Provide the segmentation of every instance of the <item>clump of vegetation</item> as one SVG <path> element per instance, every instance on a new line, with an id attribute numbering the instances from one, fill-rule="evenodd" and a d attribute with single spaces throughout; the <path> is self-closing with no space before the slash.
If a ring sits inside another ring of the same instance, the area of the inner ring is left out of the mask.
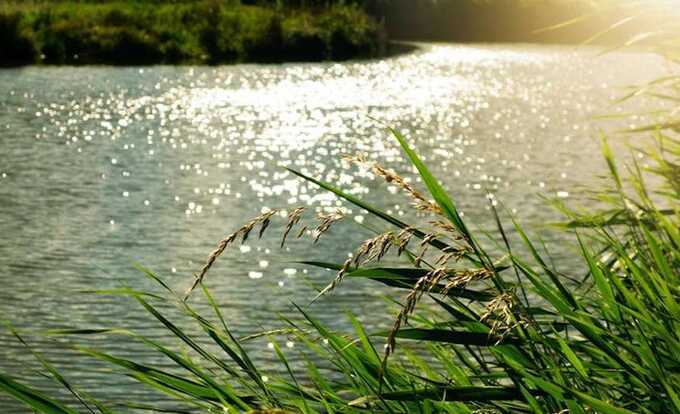
<path id="1" fill-rule="evenodd" d="M 0 43 L 4 45 L 0 50 L 0 63 L 7 65 L 17 64 L 35 61 L 38 55 L 35 45 L 35 40 L 32 32 L 22 17 L 21 13 L 17 12 L 8 12 L 4 13 L 0 13 Z"/>
<path id="2" fill-rule="evenodd" d="M 310 266 L 336 270 L 336 276 L 320 294 L 337 289 L 354 278 L 368 279 L 406 291 L 392 329 L 387 332 L 367 332 L 353 315 L 348 316 L 355 328 L 354 334 L 333 332 L 301 307 L 304 324 L 286 320 L 286 329 L 261 334 L 269 337 L 284 372 L 259 368 L 246 352 L 243 339 L 235 338 L 205 283 L 212 265 L 229 246 L 272 230 L 277 210 L 257 216 L 219 242 L 188 292 L 180 295 L 149 270 L 139 269 L 159 284 L 160 292 L 141 292 L 126 288 L 102 292 L 130 297 L 168 329 L 168 334 L 192 351 L 190 357 L 144 335 L 122 329 L 75 328 L 51 332 L 56 335 L 125 335 L 143 343 L 173 361 L 176 371 L 121 358 L 102 350 L 85 349 L 84 353 L 123 369 L 131 377 L 205 412 L 237 412 L 280 409 L 285 412 L 496 413 L 680 413 L 680 247 L 679 176 L 680 141 L 666 134 L 655 131 L 657 150 L 647 152 L 654 164 L 645 170 L 634 162 L 623 177 L 604 139 L 602 144 L 612 183 L 600 199 L 611 203 L 605 211 L 584 215 L 568 209 L 568 221 L 556 231 L 575 230 L 586 275 L 580 283 L 574 283 L 578 276 L 552 264 L 549 257 L 513 219 L 504 225 L 506 214 L 492 209 L 498 229 L 484 244 L 458 212 L 453 201 L 398 132 L 392 131 L 428 189 L 426 196 L 394 172 L 360 157 L 352 159 L 401 189 L 412 201 L 414 208 L 431 216 L 430 225 L 407 223 L 338 188 L 295 171 L 291 171 L 371 214 L 387 226 L 359 245 L 352 258 L 343 263 L 303 262 Z M 281 244 L 307 226 L 316 240 L 343 220 L 341 212 L 317 216 L 315 225 L 306 220 L 304 207 L 288 211 L 288 219 L 281 224 Z M 41 412 L 70 414 L 69 408 L 1 374 L 0 388 Z M 216 348 L 206 347 L 158 310 L 168 302 L 173 303 L 205 332 Z M 293 337 L 306 348 L 301 354 L 306 371 L 292 364 L 278 344 L 279 336 Z M 79 391 L 38 354 L 46 369 L 86 407 L 105 407 L 102 403 Z M 191 296 L 203 293 L 215 315 L 202 315 L 190 305 Z M 379 262 L 391 253 L 404 259 L 402 266 L 384 267 Z M 331 362 L 331 375 L 321 374 L 314 360 Z M 650 189 L 645 183 L 649 173 L 663 184 Z M 511 242 L 509 231 L 519 236 L 519 246 Z M 376 344 L 386 344 L 384 353 Z"/>
<path id="3" fill-rule="evenodd" d="M 398 132 L 392 131 L 428 189 L 426 196 L 396 173 L 362 157 L 351 158 L 402 190 L 417 210 L 432 216 L 428 226 L 405 222 L 328 183 L 291 171 L 378 218 L 387 226 L 359 245 L 352 258 L 343 263 L 304 262 L 308 265 L 336 270 L 337 275 L 320 294 L 337 289 L 352 278 L 368 279 L 407 291 L 390 332 L 367 332 L 353 316 L 349 316 L 356 330 L 353 334 L 333 332 L 300 307 L 305 324 L 288 321 L 287 329 L 267 334 L 288 377 L 260 369 L 244 349 L 243 341 L 234 337 L 204 282 L 212 265 L 230 245 L 270 230 L 277 211 L 270 211 L 254 218 L 219 242 L 188 292 L 180 296 L 151 271 L 140 269 L 159 284 L 161 292 L 140 292 L 128 288 L 102 292 L 130 297 L 168 329 L 168 333 L 193 352 L 190 358 L 154 340 L 128 330 L 76 328 L 51 332 L 60 335 L 127 335 L 174 361 L 176 372 L 117 357 L 103 350 L 85 350 L 87 354 L 121 368 L 139 381 L 206 412 L 236 412 L 254 409 L 281 409 L 291 412 L 476 412 L 665 413 L 680 412 L 680 290 L 680 217 L 679 206 L 680 141 L 650 125 L 658 148 L 645 151 L 653 163 L 645 169 L 633 161 L 624 177 L 605 140 L 602 145 L 612 184 L 599 198 L 610 206 L 598 213 L 582 214 L 564 207 L 569 219 L 559 231 L 575 230 L 586 275 L 580 284 L 572 281 L 579 277 L 555 266 L 514 219 L 503 225 L 505 214 L 493 209 L 498 231 L 484 244 L 460 215 L 453 201 Z M 342 212 L 320 215 L 312 226 L 302 207 L 291 210 L 282 226 L 281 243 L 310 227 L 315 240 L 342 223 Z M 69 413 L 68 408 L 2 374 L 0 387 L 40 412 Z M 158 309 L 169 300 L 200 326 L 217 348 L 206 348 Z M 290 363 L 275 338 L 285 333 L 305 345 L 308 361 L 306 375 Z M 102 408 L 103 404 L 79 391 L 38 355 L 54 378 L 72 392 L 83 405 Z M 190 304 L 191 295 L 202 292 L 214 311 L 213 317 L 199 314 Z M 312 358 L 332 362 L 333 375 L 321 375 Z M 405 259 L 400 267 L 386 267 L 379 264 L 390 253 Z M 646 175 L 651 175 L 662 185 L 648 188 Z M 510 230 L 520 237 L 519 246 L 511 243 Z M 414 341 L 420 345 L 416 354 L 408 344 Z M 385 341 L 385 353 L 375 346 Z M 429 305 L 421 306 L 424 297 L 430 298 Z"/>
<path id="4" fill-rule="evenodd" d="M 373 19 L 367 15 L 358 15 L 355 8 L 332 6 L 324 15 L 320 16 L 317 24 L 313 24 L 315 16 L 309 11 L 297 14 L 282 22 L 284 50 L 289 50 L 293 56 L 303 56 L 309 53 L 319 59 L 331 59 L 338 60 L 347 59 L 353 56 L 381 53 L 384 51 L 385 44 L 384 33 L 375 30 Z M 371 49 L 365 50 L 366 44 L 372 44 Z"/>
<path id="5" fill-rule="evenodd" d="M 65 2 L 33 3 L 8 3 L 0 7 L 0 36 L 9 47 L 0 52 L 0 61 L 4 65 L 36 63 L 61 64 L 90 64 L 95 63 L 124 64 L 176 63 L 273 62 L 287 60 L 309 60 L 342 59 L 377 55 L 383 47 L 384 39 L 381 26 L 360 7 L 351 5 L 335 5 L 311 8 L 300 8 L 233 4 L 214 0 L 202 0 L 176 3 L 113 2 L 95 3 Z"/>

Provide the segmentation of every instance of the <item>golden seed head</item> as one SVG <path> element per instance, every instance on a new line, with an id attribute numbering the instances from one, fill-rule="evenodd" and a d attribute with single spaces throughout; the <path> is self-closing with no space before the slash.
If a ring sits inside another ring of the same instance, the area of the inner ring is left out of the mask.
<path id="1" fill-rule="evenodd" d="M 344 213 L 338 209 L 336 211 L 328 214 L 320 213 L 317 216 L 319 223 L 313 232 L 314 236 L 314 243 L 318 242 L 319 238 L 335 223 L 341 220 L 345 217 Z"/>
<path id="2" fill-rule="evenodd" d="M 288 215 L 288 220 L 283 234 L 281 243 L 281 247 L 283 247 L 289 233 L 295 225 L 299 223 L 302 214 L 305 210 L 305 207 L 299 207 L 292 210 Z M 302 233 L 307 228 L 303 227 Z"/>
<path id="3" fill-rule="evenodd" d="M 249 234 L 258 224 L 261 226 L 258 235 L 260 238 L 269 225 L 273 216 L 278 213 L 278 210 L 271 210 L 260 215 L 254 218 L 249 221 L 236 231 L 230 234 L 218 242 L 217 248 L 209 255 L 199 274 L 195 276 L 193 284 L 185 293 L 184 300 L 186 301 L 195 288 L 202 282 L 205 276 L 216 260 L 225 250 L 228 246 L 234 242 L 240 234 L 243 243 L 247 240 Z"/>

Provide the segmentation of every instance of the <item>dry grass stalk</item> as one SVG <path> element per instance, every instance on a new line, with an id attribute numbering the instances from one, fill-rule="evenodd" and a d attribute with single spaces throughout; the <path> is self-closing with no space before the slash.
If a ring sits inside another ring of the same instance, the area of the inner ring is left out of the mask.
<path id="1" fill-rule="evenodd" d="M 298 207 L 291 211 L 288 215 L 288 221 L 285 228 L 282 239 L 281 243 L 281 247 L 283 247 L 289 233 L 295 225 L 299 223 L 302 214 L 305 210 L 305 207 Z M 307 226 L 302 227 L 302 233 L 303 233 Z M 300 237 L 301 234 L 297 236 Z"/>
<path id="2" fill-rule="evenodd" d="M 442 267 L 434 269 L 418 279 L 413 288 L 406 297 L 405 303 L 398 315 L 388 336 L 386 346 L 385 360 L 393 353 L 396 348 L 396 336 L 401 326 L 408 322 L 408 317 L 415 311 L 415 307 L 425 292 L 430 290 L 449 275 L 448 269 Z"/>
<path id="3" fill-rule="evenodd" d="M 461 234 L 459 230 L 449 223 L 442 220 L 434 220 L 429 223 L 434 227 L 446 233 L 448 237 L 455 241 L 466 241 L 466 238 Z"/>
<path id="4" fill-rule="evenodd" d="M 307 226 L 302 226 L 302 227 L 296 236 L 298 239 L 303 236 L 303 235 L 307 229 Z"/>
<path id="5" fill-rule="evenodd" d="M 420 267 L 420 265 L 426 254 L 430 244 L 432 240 L 436 239 L 437 235 L 438 234 L 432 233 L 426 235 L 419 244 L 420 248 L 420 251 L 418 255 L 415 259 L 414 264 L 416 267 Z"/>
<path id="6" fill-rule="evenodd" d="M 392 170 L 386 168 L 374 161 L 368 161 L 365 156 L 360 155 L 342 157 L 344 160 L 350 162 L 369 168 L 374 174 L 383 178 L 388 183 L 397 185 L 399 187 L 409 195 L 414 200 L 414 207 L 418 210 L 437 214 L 441 214 L 441 210 L 438 205 L 435 204 L 429 200 L 421 193 L 412 186 L 402 177 Z"/>
<path id="7" fill-rule="evenodd" d="M 279 210 L 272 210 L 253 218 L 236 231 L 230 234 L 221 240 L 219 242 L 216 249 L 212 252 L 211 252 L 199 274 L 195 276 L 194 282 L 184 295 L 184 300 L 186 301 L 195 288 L 202 282 L 205 276 L 216 260 L 226 249 L 231 244 L 237 239 L 239 235 L 242 237 L 242 243 L 246 241 L 252 230 L 259 224 L 260 228 L 258 236 L 261 237 L 271 221 L 271 217 L 275 215 Z"/>
<path id="8" fill-rule="evenodd" d="M 315 300 L 319 297 L 332 291 L 342 282 L 344 276 L 352 265 L 356 266 L 376 260 L 379 261 L 386 255 L 391 247 L 395 242 L 395 238 L 394 233 L 390 231 L 379 235 L 370 239 L 365 240 L 354 253 L 353 257 L 348 258 L 329 285 L 320 292 L 315 298 Z"/>
<path id="9" fill-rule="evenodd" d="M 490 278 L 494 275 L 491 271 L 483 267 L 482 269 L 458 271 L 454 273 L 447 284 L 446 284 L 442 293 L 445 294 L 451 289 L 462 287 L 464 287 L 470 283 L 477 281 L 485 280 Z"/>
<path id="10" fill-rule="evenodd" d="M 313 232 L 314 236 L 314 243 L 318 242 L 319 238 L 335 223 L 341 220 L 345 217 L 341 210 L 337 209 L 335 212 L 327 214 L 319 213 L 317 217 L 319 221 L 319 223 Z"/>
<path id="11" fill-rule="evenodd" d="M 354 255 L 354 262 L 355 266 L 375 260 L 379 261 L 385 256 L 394 242 L 394 233 L 390 231 L 390 232 L 383 233 L 373 238 L 363 241 Z"/>
<path id="12" fill-rule="evenodd" d="M 452 253 L 447 253 L 440 255 L 437 259 L 434 264 L 438 266 L 439 265 L 445 265 L 452 259 L 456 257 L 456 253 L 454 252 L 450 252 Z"/>
<path id="13" fill-rule="evenodd" d="M 397 256 L 401 256 L 401 255 L 406 249 L 413 235 L 415 229 L 411 227 L 407 227 L 402 230 L 397 236 L 397 240 L 396 241 L 398 250 L 397 251 Z"/>
<path id="14" fill-rule="evenodd" d="M 248 236 L 255 226 L 259 224 L 261 225 L 258 235 L 260 239 L 264 232 L 269 225 L 271 221 L 272 216 L 278 213 L 278 210 L 272 210 L 262 214 L 252 219 L 239 229 L 236 231 L 242 235 L 242 242 L 245 242 L 247 240 Z"/>
<path id="15" fill-rule="evenodd" d="M 516 303 L 516 299 L 513 293 L 506 292 L 498 296 L 488 303 L 483 314 L 480 318 L 480 322 L 491 322 L 491 328 L 489 336 L 496 338 L 498 343 L 517 326 L 524 324 L 524 320 L 515 313 Z"/>
<path id="16" fill-rule="evenodd" d="M 383 371 L 387 360 L 389 356 L 393 354 L 396 349 L 396 333 L 400 330 L 402 322 L 406 320 L 407 316 L 404 308 L 403 307 L 395 320 L 386 342 L 385 351 L 385 355 L 383 361 Z"/>
<path id="17" fill-rule="evenodd" d="M 349 257 L 343 264 L 343 265 L 329 285 L 327 285 L 324 289 L 319 292 L 313 300 L 314 301 L 320 297 L 328 293 L 333 291 L 342 281 L 344 279 L 344 275 L 348 272 L 351 266 L 353 259 Z"/>
<path id="18" fill-rule="evenodd" d="M 385 360 L 393 353 L 396 348 L 396 336 L 401 326 L 408 322 L 408 318 L 414 311 L 423 294 L 430 291 L 444 280 L 450 280 L 445 286 L 441 294 L 446 295 L 451 288 L 462 287 L 473 281 L 483 280 L 491 277 L 491 273 L 486 269 L 482 269 L 467 271 L 458 271 L 452 272 L 451 269 L 442 266 L 432 270 L 420 278 L 415 284 L 413 288 L 407 296 L 404 305 L 399 313 L 387 338 Z"/>
<path id="19" fill-rule="evenodd" d="M 434 264 L 437 266 L 445 266 L 451 261 L 457 262 L 464 257 L 466 253 L 469 253 L 469 248 L 465 247 L 462 248 L 448 247 L 443 250 L 444 253 L 438 257 Z"/>

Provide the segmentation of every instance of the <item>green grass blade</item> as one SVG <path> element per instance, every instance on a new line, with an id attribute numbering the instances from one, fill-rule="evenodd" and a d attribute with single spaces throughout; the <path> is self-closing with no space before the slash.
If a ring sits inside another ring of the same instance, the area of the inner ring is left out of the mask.
<path id="1" fill-rule="evenodd" d="M 466 226 L 459 214 L 457 209 L 452 201 L 446 192 L 415 152 L 409 146 L 404 136 L 395 129 L 389 128 L 390 131 L 397 140 L 409 159 L 419 172 L 432 197 L 441 209 L 444 214 L 464 236 L 470 240 L 472 236 Z"/>
<path id="2" fill-rule="evenodd" d="M 4 374 L 0 372 L 0 390 L 22 402 L 37 412 L 45 414 L 78 414 L 77 412 L 51 399 L 40 392 L 22 384 L 16 381 Z"/>

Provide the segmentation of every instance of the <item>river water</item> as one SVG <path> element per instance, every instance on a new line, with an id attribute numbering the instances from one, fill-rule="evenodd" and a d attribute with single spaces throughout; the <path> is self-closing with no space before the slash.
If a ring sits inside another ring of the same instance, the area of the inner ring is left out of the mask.
<path id="1" fill-rule="evenodd" d="M 75 344 L 101 347 L 120 355 L 164 367 L 169 363 L 126 338 L 51 338 L 39 333 L 54 328 L 125 327 L 163 341 L 167 333 L 131 299 L 87 293 L 93 289 L 158 289 L 133 266 L 137 262 L 151 269 L 177 290 L 185 290 L 218 240 L 266 209 L 306 206 L 310 212 L 345 208 L 349 217 L 314 245 L 306 238 L 278 248 L 283 219 L 276 220 L 261 242 L 252 236 L 245 245 L 229 248 L 206 279 L 236 334 L 243 335 L 281 326 L 275 314 L 293 315 L 291 302 L 306 304 L 314 295 L 313 286 L 321 287 L 334 275 L 292 263 L 296 260 L 342 261 L 367 232 L 354 222 L 379 226 L 362 212 L 295 178 L 284 166 L 336 183 L 405 220 L 415 219 L 408 200 L 388 184 L 342 162 L 342 155 L 361 153 L 392 168 L 420 185 L 382 123 L 401 129 L 452 194 L 467 219 L 483 228 L 492 224 L 486 190 L 532 230 L 558 217 L 538 195 L 573 198 L 578 184 L 593 182 L 595 175 L 604 171 L 592 117 L 623 110 L 611 104 L 625 85 L 642 82 L 664 72 L 661 62 L 653 56 L 629 53 L 598 55 L 595 49 L 522 45 L 422 45 L 420 51 L 383 60 L 337 63 L 195 67 L 31 67 L 0 71 L 0 313 L 24 333 L 27 339 L 74 382 L 106 400 L 153 400 L 158 398 L 72 349 Z M 385 289 L 370 283 L 347 282 L 341 290 L 309 307 L 313 315 L 339 329 L 349 329 L 345 311 L 357 313 L 371 329 L 387 326 Z M 31 356 L 4 328 L 0 332 L 0 371 L 61 394 L 35 373 L 40 369 Z M 547 243 L 568 265 L 566 271 L 578 271 L 578 264 L 570 262 L 571 241 L 547 238 Z M 268 369 L 274 353 L 257 340 L 251 346 Z M 19 406 L 0 395 L 0 413 L 22 412 Z"/>

